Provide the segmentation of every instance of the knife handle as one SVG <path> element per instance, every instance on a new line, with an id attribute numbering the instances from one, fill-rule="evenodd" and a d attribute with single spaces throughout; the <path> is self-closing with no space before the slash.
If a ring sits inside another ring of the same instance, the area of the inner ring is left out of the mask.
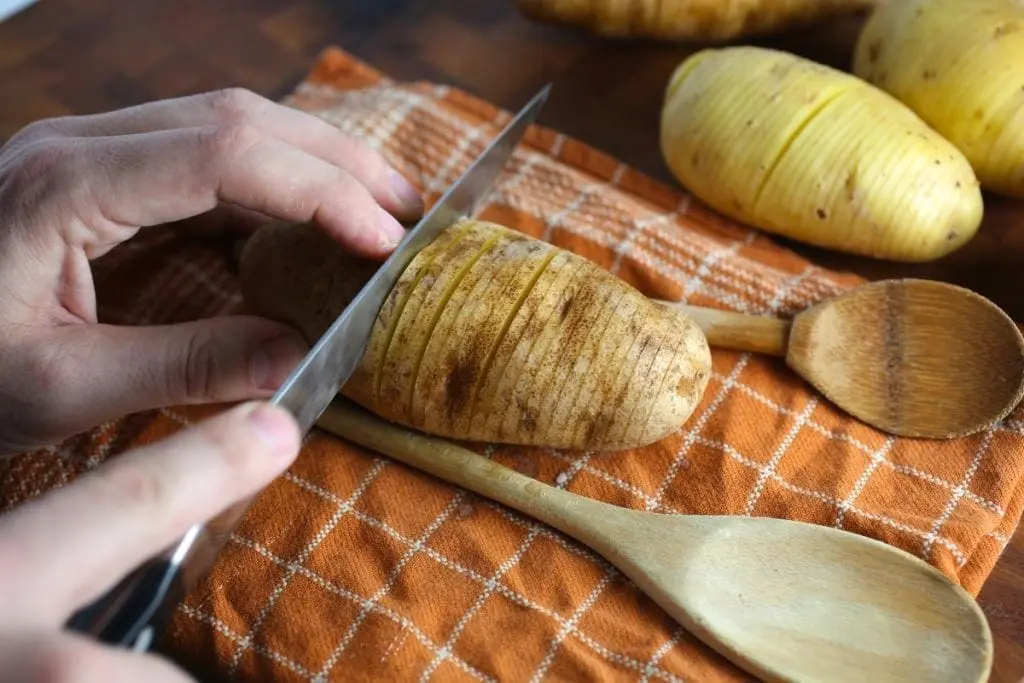
<path id="1" fill-rule="evenodd" d="M 140 651 L 146 651 L 161 633 L 178 605 L 198 582 L 209 572 L 230 535 L 255 500 L 252 496 L 227 509 L 208 523 L 194 525 L 171 547 L 139 566 L 98 599 L 73 614 L 64 625 L 69 630 L 91 636 L 104 643 Z"/>
<path id="2" fill-rule="evenodd" d="M 103 643 L 139 651 L 147 650 L 165 626 L 174 608 L 184 597 L 186 592 L 182 578 L 181 568 L 165 555 L 148 561 L 136 569 L 100 598 L 72 615 L 66 624 L 68 630 L 91 636 Z"/>

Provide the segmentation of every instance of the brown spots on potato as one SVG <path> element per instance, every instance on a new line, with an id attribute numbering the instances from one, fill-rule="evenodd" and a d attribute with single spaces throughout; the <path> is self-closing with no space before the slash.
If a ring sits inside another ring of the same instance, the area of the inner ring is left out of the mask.
<path id="1" fill-rule="evenodd" d="M 816 214 L 819 219 L 823 220 L 827 218 L 827 213 L 824 209 L 820 207 L 816 209 Z"/>
<path id="2" fill-rule="evenodd" d="M 947 235 L 947 240 L 951 241 L 955 241 L 958 237 L 958 233 L 955 231 L 949 231 Z"/>
<path id="3" fill-rule="evenodd" d="M 460 411 L 465 405 L 470 394 L 476 377 L 475 365 L 472 359 L 460 359 L 455 359 L 451 364 L 452 368 L 445 379 L 444 404 L 448 414 L 453 415 Z"/>
<path id="4" fill-rule="evenodd" d="M 933 69 L 925 69 L 922 73 L 923 80 L 927 81 L 931 81 L 937 79 L 937 72 Z"/>
<path id="5" fill-rule="evenodd" d="M 957 189 L 961 189 L 962 188 L 962 184 L 960 180 L 956 181 L 955 185 Z"/>
<path id="6" fill-rule="evenodd" d="M 748 127 L 752 127 L 754 123 L 754 119 L 748 119 L 746 122 L 746 126 Z"/>
<path id="7" fill-rule="evenodd" d="M 676 393 L 686 399 L 696 403 L 703 392 L 708 375 L 706 371 L 702 369 L 697 369 L 691 377 L 685 373 L 682 374 L 676 386 Z"/>
<path id="8" fill-rule="evenodd" d="M 993 38 L 997 40 L 1007 35 L 1018 32 L 1022 29 L 1019 23 L 1014 21 L 1010 21 L 999 25 L 993 30 Z"/>
<path id="9" fill-rule="evenodd" d="M 691 163 L 694 169 L 698 168 L 700 163 L 700 155 L 698 151 L 695 151 L 692 155 L 691 159 Z"/>
<path id="10" fill-rule="evenodd" d="M 522 411 L 519 421 L 519 425 L 525 432 L 532 433 L 536 430 L 538 417 L 536 410 L 528 407 Z"/>
<path id="11" fill-rule="evenodd" d="M 564 322 L 568 316 L 573 304 L 575 299 L 574 295 L 570 295 L 563 303 L 560 310 L 560 322 Z"/>
<path id="12" fill-rule="evenodd" d="M 981 109 L 976 109 L 972 114 L 973 119 L 976 120 L 980 121 L 984 116 L 984 111 Z"/>
<path id="13" fill-rule="evenodd" d="M 580 447 L 586 449 L 606 438 L 615 420 L 615 410 L 602 409 L 594 416 L 590 417 L 586 425 L 583 442 Z"/>
<path id="14" fill-rule="evenodd" d="M 881 56 L 883 45 L 882 39 L 877 39 L 868 46 L 868 57 L 870 64 L 875 65 Z"/>
<path id="15" fill-rule="evenodd" d="M 685 398 L 690 397 L 695 392 L 699 378 L 698 376 L 690 377 L 684 374 L 682 375 L 677 383 L 675 390 L 677 394 Z"/>
<path id="16" fill-rule="evenodd" d="M 848 201 L 853 202 L 857 196 L 857 188 L 856 169 L 847 173 L 844 182 L 844 188 Z"/>

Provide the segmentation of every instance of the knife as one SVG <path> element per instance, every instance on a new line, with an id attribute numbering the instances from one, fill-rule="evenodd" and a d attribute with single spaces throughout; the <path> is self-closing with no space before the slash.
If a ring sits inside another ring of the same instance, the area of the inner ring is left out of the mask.
<path id="1" fill-rule="evenodd" d="M 286 408 L 296 419 L 304 436 L 312 427 L 360 362 L 381 305 L 411 260 L 449 226 L 472 214 L 491 188 L 528 127 L 533 123 L 551 91 L 549 83 L 519 112 L 403 239 L 356 297 L 349 304 L 270 399 L 270 403 Z M 72 615 L 65 625 L 69 630 L 89 635 L 101 642 L 138 651 L 147 651 L 189 591 L 212 567 L 220 550 L 256 497 L 236 505 L 208 523 L 194 525 L 172 547 L 138 567 L 102 597 Z"/>

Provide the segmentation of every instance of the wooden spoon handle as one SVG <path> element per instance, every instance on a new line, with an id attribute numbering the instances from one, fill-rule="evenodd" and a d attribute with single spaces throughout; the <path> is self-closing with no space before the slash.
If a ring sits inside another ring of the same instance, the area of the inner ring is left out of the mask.
<path id="1" fill-rule="evenodd" d="M 726 349 L 752 352 L 782 357 L 786 354 L 791 323 L 787 320 L 764 316 L 756 316 L 715 309 L 699 307 L 676 302 L 654 299 L 660 303 L 680 309 L 694 319 L 702 329 L 710 346 Z"/>
<path id="2" fill-rule="evenodd" d="M 501 503 L 539 520 L 589 545 L 601 532 L 590 522 L 608 515 L 609 504 L 587 498 L 550 486 L 448 441 L 408 430 L 388 422 L 353 404 L 346 399 L 335 399 L 320 417 L 316 425 L 330 433 L 385 455 L 451 483 Z"/>

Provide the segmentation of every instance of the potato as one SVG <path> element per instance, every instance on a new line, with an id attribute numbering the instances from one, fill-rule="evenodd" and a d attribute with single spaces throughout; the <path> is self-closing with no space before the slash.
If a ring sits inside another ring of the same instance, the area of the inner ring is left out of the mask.
<path id="1" fill-rule="evenodd" d="M 516 0 L 516 5 L 522 15 L 530 19 L 572 26 L 610 37 L 629 37 L 716 42 L 780 31 L 816 21 L 839 16 L 875 6 L 879 0 L 577 0 Z"/>
<path id="2" fill-rule="evenodd" d="M 964 153 L 985 189 L 1011 196 L 1024 197 L 1024 2 L 1007 0 L 904 0 L 886 3 L 867 20 L 855 49 L 853 72 L 899 99 Z"/>
<path id="3" fill-rule="evenodd" d="M 854 76 L 778 50 L 743 46 L 700 51 L 679 64 L 667 87 L 661 118 L 661 151 L 671 172 L 694 195 L 720 212 L 764 231 L 832 250 L 897 261 L 927 261 L 942 257 L 966 244 L 977 232 L 984 212 L 978 180 L 964 155 L 895 98 Z"/>
<path id="4" fill-rule="evenodd" d="M 338 391 L 386 419 L 426 433 L 456 439 L 555 448 L 605 450 L 636 448 L 661 439 L 684 424 L 702 397 L 711 372 L 710 348 L 698 324 L 681 311 L 652 302 L 628 284 L 585 258 L 494 223 L 466 219 L 450 227 L 412 259 L 380 309 L 368 345 L 353 376 Z M 239 265 L 243 297 L 250 312 L 295 326 L 311 344 L 320 337 L 380 265 L 350 255 L 315 225 L 272 222 L 253 234 L 242 249 Z"/>

